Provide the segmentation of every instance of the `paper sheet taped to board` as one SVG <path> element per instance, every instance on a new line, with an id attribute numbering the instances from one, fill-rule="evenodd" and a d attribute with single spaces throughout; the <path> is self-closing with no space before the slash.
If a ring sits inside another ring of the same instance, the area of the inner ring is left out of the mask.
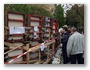
<path id="1" fill-rule="evenodd" d="M 9 29 L 9 33 L 12 34 L 21 34 L 25 33 L 25 27 L 10 27 Z"/>
<path id="2" fill-rule="evenodd" d="M 37 26 L 34 26 L 34 31 L 37 32 L 39 31 Z"/>

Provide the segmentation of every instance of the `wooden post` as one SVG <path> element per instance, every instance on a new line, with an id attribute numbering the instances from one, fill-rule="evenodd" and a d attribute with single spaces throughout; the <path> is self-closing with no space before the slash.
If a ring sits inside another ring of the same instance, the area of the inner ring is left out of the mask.
<path id="1" fill-rule="evenodd" d="M 49 59 L 50 54 L 50 50 L 48 45 L 47 50 L 48 48 L 47 59 Z"/>
<path id="2" fill-rule="evenodd" d="M 8 27 L 4 27 L 4 39 L 7 40 L 8 40 L 8 35 L 9 37 L 8 30 L 9 28 Z"/>
<path id="3" fill-rule="evenodd" d="M 39 65 L 41 62 L 41 57 L 40 48 L 39 51 Z"/>
<path id="4" fill-rule="evenodd" d="M 49 30 L 49 39 L 50 41 L 51 30 Z"/>
<path id="5" fill-rule="evenodd" d="M 29 64 L 30 56 L 29 51 L 26 55 L 27 64 Z M 29 50 L 29 44 L 26 44 L 26 46 L 28 49 L 26 50 Z"/>
<path id="6" fill-rule="evenodd" d="M 55 49 L 54 46 L 55 48 L 55 43 L 53 43 L 52 46 L 52 55 L 54 55 L 55 51 L 54 53 Z"/>
<path id="7" fill-rule="evenodd" d="M 43 64 L 48 64 L 49 63 L 51 59 L 47 59 Z"/>

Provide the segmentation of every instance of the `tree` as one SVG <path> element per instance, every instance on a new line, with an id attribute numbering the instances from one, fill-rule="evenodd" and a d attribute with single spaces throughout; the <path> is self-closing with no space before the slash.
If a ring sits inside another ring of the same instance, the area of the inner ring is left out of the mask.
<path id="1" fill-rule="evenodd" d="M 79 29 L 80 28 L 84 28 L 84 5 L 79 4 L 81 5 L 77 4 L 74 4 L 76 5 L 73 5 L 71 9 L 67 11 L 66 16 L 66 24 L 70 26 L 74 26 L 78 28 Z"/>
<path id="2" fill-rule="evenodd" d="M 4 7 L 4 15 L 6 10 L 14 12 L 20 12 L 26 14 L 26 23 L 28 23 L 28 14 L 32 14 L 40 16 L 44 16 L 53 17 L 50 13 L 49 11 L 48 11 L 44 8 L 40 6 L 29 4 L 5 4 Z M 43 6 L 43 5 L 42 4 L 42 6 Z M 5 15 L 4 16 L 5 18 Z"/>
<path id="3" fill-rule="evenodd" d="M 55 5 L 56 7 L 54 14 L 54 18 L 58 19 L 59 23 L 59 27 L 63 26 L 65 23 L 64 13 L 64 9 L 62 7 L 60 3 L 59 5 Z"/>

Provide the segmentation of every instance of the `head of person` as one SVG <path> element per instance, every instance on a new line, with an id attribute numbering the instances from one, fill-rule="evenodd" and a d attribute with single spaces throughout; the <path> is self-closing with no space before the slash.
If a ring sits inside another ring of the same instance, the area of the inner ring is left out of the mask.
<path id="1" fill-rule="evenodd" d="M 59 33 L 63 34 L 64 33 L 63 29 L 59 31 L 61 32 Z"/>
<path id="2" fill-rule="evenodd" d="M 67 27 L 63 27 L 63 32 L 69 31 L 68 30 L 68 28 Z"/>
<path id="3" fill-rule="evenodd" d="M 68 31 L 68 33 L 71 33 L 71 28 L 69 26 Z"/>
<path id="4" fill-rule="evenodd" d="M 74 27 L 72 27 L 71 30 L 71 34 L 73 34 L 78 30 Z"/>

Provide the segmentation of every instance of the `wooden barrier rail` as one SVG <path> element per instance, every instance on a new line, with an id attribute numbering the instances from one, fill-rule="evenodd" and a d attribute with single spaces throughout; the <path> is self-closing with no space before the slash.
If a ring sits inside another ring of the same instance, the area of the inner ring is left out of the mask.
<path id="1" fill-rule="evenodd" d="M 40 49 L 40 44 L 41 46 L 40 42 L 37 46 L 31 48 L 30 49 L 28 44 L 26 45 L 27 49 L 27 51 L 25 53 L 21 54 L 15 58 L 11 60 L 10 61 L 5 63 L 6 64 L 8 64 L 21 57 L 24 55 L 28 56 L 27 57 L 26 61 L 27 59 L 27 63 L 30 63 L 30 57 L 29 53 L 35 51 L 39 50 L 39 58 L 38 63 L 42 62 L 41 61 L 40 56 L 41 58 Z M 50 40 L 49 42 L 45 43 L 45 46 L 49 46 L 50 44 L 54 44 L 55 42 L 55 40 Z M 6 54 L 16 49 L 21 46 L 24 46 L 22 45 L 24 44 L 20 45 L 16 47 L 11 50 L 4 53 L 5 54 Z M 46 59 L 49 59 L 48 55 L 49 57 L 49 49 L 48 47 L 48 52 L 47 56 L 48 58 Z M 52 52 L 54 52 L 53 50 L 55 49 L 53 48 L 52 47 Z M 54 47 L 54 46 L 55 45 L 51 46 Z M 46 62 L 47 63 L 50 61 Z M 7 43 L 7 45 L 8 45 L 8 44 Z M 12 45 L 12 44 L 11 43 L 11 45 Z M 15 46 L 15 45 L 14 44 L 14 46 Z M 54 53 L 52 53 L 52 54 L 53 54 Z M 18 63 L 18 62 L 17 61 L 17 63 Z"/>
<path id="2" fill-rule="evenodd" d="M 19 47 L 23 46 L 23 44 L 19 45 L 12 44 L 10 43 L 4 42 L 4 45 L 11 46 L 12 46 L 16 47 L 4 53 L 4 55 L 5 55 L 14 50 L 19 48 Z"/>

